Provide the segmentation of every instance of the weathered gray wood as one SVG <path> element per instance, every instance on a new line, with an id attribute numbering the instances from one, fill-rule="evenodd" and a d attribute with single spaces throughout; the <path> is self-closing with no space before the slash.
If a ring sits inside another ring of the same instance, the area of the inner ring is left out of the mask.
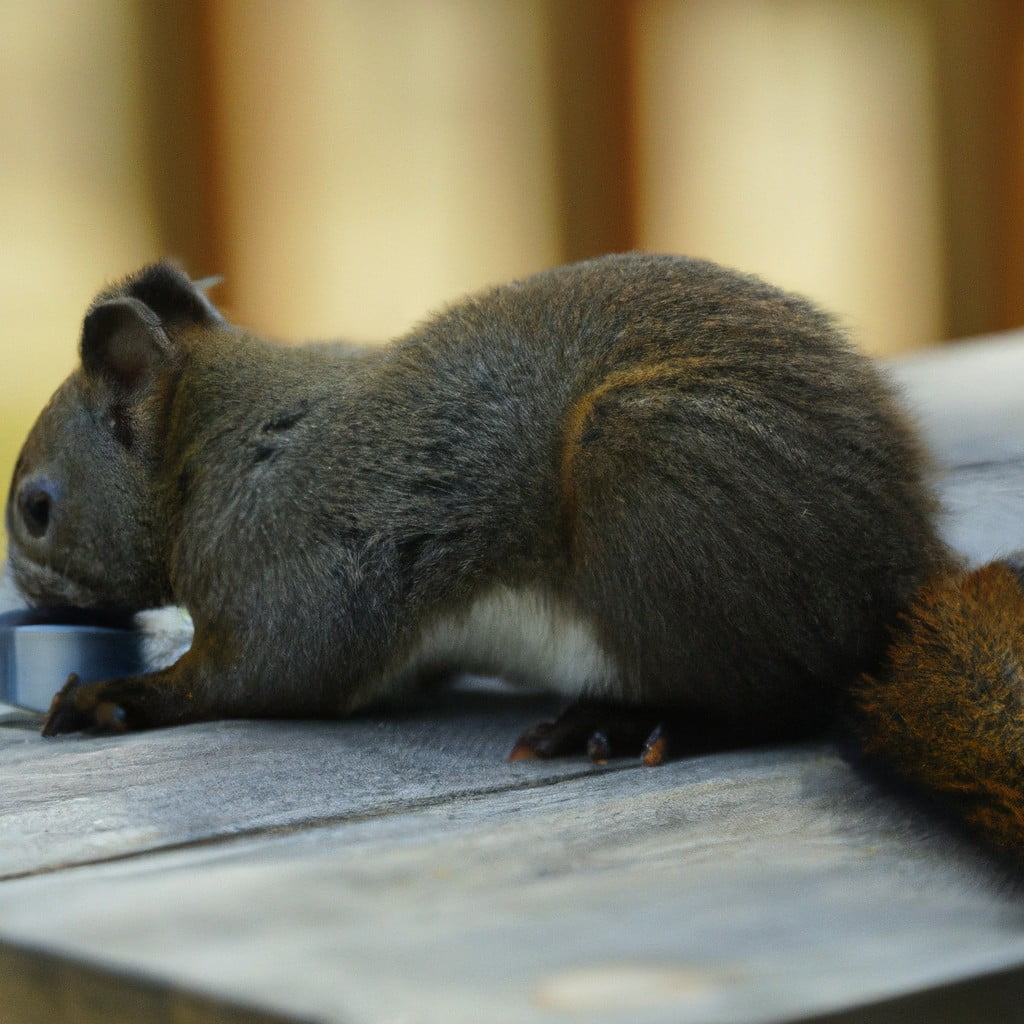
<path id="1" fill-rule="evenodd" d="M 887 369 L 900 385 L 906 401 L 937 461 L 937 486 L 944 505 L 943 530 L 948 541 L 976 564 L 1024 548 L 1024 399 L 1021 394 L 1021 382 L 1024 378 L 1024 332 L 1017 331 L 939 349 L 892 363 Z"/>
<path id="2" fill-rule="evenodd" d="M 967 556 L 971 563 L 978 564 L 1024 549 L 1024 456 L 1015 461 L 1001 461 L 962 466 L 951 470 L 940 479 L 938 487 L 944 509 L 942 524 L 944 537 L 953 547 Z"/>
<path id="3" fill-rule="evenodd" d="M 522 1022 L 560 1020 L 719 1022 L 782 1020 L 1024 962 L 1024 907 L 1003 895 L 974 857 L 862 783 L 824 746 L 709 756 L 652 771 L 632 768 L 540 789 L 453 798 L 424 809 L 256 840 L 245 839 L 9 882 L 0 888 L 0 938 L 87 959 L 96 957 L 163 983 L 321 1020 L 363 1022 Z"/>
<path id="4" fill-rule="evenodd" d="M 1024 414 L 1019 384 L 1024 378 L 1024 331 L 1018 330 L 934 349 L 887 364 L 889 371 L 902 388 L 905 401 L 941 465 L 951 467 L 978 463 L 1020 459 L 1024 453 Z"/>
<path id="5" fill-rule="evenodd" d="M 494 686 L 458 689 L 438 696 L 429 708 L 421 705 L 345 722 L 219 722 L 119 737 L 39 737 L 38 720 L 24 715 L 24 725 L 0 725 L 0 879 L 231 834 L 300 827 L 304 824 L 382 814 L 473 793 L 498 792 L 598 771 L 586 762 L 566 760 L 540 764 L 507 765 L 505 758 L 518 734 L 531 723 L 555 713 L 557 700 L 506 693 L 497 700 Z"/>

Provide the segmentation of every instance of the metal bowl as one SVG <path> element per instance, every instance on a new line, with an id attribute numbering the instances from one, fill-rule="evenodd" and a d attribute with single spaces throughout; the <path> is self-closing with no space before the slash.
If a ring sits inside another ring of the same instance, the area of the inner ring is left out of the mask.
<path id="1" fill-rule="evenodd" d="M 144 672 L 142 634 L 131 626 L 130 616 L 99 616 L 74 610 L 39 611 L 21 610 L 0 615 L 0 701 L 36 711 L 47 711 L 54 695 L 73 672 L 82 683 Z"/>

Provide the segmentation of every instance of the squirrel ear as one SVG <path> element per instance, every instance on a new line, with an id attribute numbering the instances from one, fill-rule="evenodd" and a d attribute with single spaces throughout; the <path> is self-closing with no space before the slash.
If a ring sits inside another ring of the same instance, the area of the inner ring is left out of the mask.
<path id="1" fill-rule="evenodd" d="M 221 322 L 222 318 L 205 293 L 206 289 L 218 283 L 221 278 L 208 278 L 195 282 L 173 264 L 163 261 L 146 266 L 126 281 L 123 290 L 124 294 L 139 300 L 152 310 L 164 324 Z"/>
<path id="2" fill-rule="evenodd" d="M 84 320 L 80 349 L 83 368 L 87 374 L 100 377 L 122 393 L 133 393 L 148 382 L 173 361 L 173 349 L 157 315 L 149 306 L 135 298 L 122 297 L 107 300 L 91 309 Z"/>

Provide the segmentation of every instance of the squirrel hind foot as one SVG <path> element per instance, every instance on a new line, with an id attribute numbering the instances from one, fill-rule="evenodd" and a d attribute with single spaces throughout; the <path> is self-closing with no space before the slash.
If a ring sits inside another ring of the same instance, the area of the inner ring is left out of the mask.
<path id="1" fill-rule="evenodd" d="M 554 721 L 537 723 L 529 728 L 518 738 L 508 758 L 510 762 L 572 756 L 584 753 L 596 764 L 603 764 L 614 757 L 645 755 L 648 741 L 659 730 L 661 716 L 656 710 L 611 700 L 584 698 L 570 704 Z"/>
<path id="2" fill-rule="evenodd" d="M 674 759 L 736 748 L 749 743 L 763 731 L 763 726 L 719 719 L 699 709 L 646 705 L 599 698 L 583 698 L 571 703 L 555 721 L 537 723 L 529 728 L 518 738 L 508 758 L 510 762 L 572 756 L 586 754 L 595 764 L 603 764 L 614 758 L 627 757 L 637 758 L 644 766 L 653 767 Z M 798 738 L 786 732 L 780 739 Z"/>

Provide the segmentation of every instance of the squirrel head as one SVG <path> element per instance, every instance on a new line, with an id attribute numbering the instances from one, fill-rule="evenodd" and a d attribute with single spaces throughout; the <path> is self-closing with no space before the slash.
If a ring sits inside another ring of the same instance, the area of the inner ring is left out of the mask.
<path id="1" fill-rule="evenodd" d="M 163 262 L 148 266 L 97 297 L 84 318 L 80 346 L 81 363 L 50 400 L 30 432 L 16 464 L 6 510 L 9 561 L 18 590 L 34 605 L 136 610 L 168 603 L 171 599 L 166 556 L 168 510 L 156 492 L 154 475 L 170 400 L 187 353 L 184 340 L 190 332 L 223 322 L 201 289 L 173 265 Z"/>

